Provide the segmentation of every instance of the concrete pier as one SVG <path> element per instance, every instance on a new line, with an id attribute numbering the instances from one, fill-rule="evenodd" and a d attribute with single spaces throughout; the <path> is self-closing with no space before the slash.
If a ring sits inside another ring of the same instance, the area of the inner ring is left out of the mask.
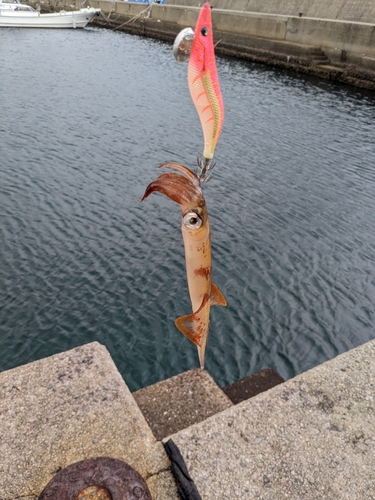
<path id="1" fill-rule="evenodd" d="M 50 480 L 59 470 L 74 462 L 93 457 L 107 456 L 125 461 L 139 472 L 147 482 L 154 499 L 177 500 L 177 492 L 169 469 L 169 463 L 162 444 L 156 440 L 134 399 L 115 366 L 107 350 L 98 343 L 93 343 L 0 374 L 0 500 L 12 500 L 23 498 L 35 500 Z"/>
<path id="2" fill-rule="evenodd" d="M 234 406 L 220 390 L 208 374 L 194 370 L 142 390 L 132 396 L 105 348 L 96 342 L 0 374 L 0 500 L 36 500 L 43 489 L 60 468 L 86 458 L 106 456 L 123 460 L 139 471 L 147 483 L 154 499 L 177 500 L 178 495 L 168 459 L 160 440 L 156 439 L 138 405 L 137 400 L 153 425 L 146 403 L 164 394 L 167 414 L 162 430 L 158 423 L 155 428 L 178 445 L 188 470 L 203 500 L 234 499 L 289 500 L 374 500 L 375 494 L 375 344 L 374 340 Z M 183 404 L 188 405 L 191 416 L 195 414 L 194 405 L 203 408 L 198 418 L 180 421 L 178 407 L 184 413 Z M 177 403 L 176 412 L 169 411 L 168 395 Z M 160 424 L 160 412 L 156 411 L 156 418 Z"/>
<path id="3" fill-rule="evenodd" d="M 375 493 L 375 340 L 332 360 L 249 400 L 232 407 L 200 424 L 195 425 L 172 436 L 186 461 L 188 469 L 203 499 L 321 500 L 374 500 Z"/>

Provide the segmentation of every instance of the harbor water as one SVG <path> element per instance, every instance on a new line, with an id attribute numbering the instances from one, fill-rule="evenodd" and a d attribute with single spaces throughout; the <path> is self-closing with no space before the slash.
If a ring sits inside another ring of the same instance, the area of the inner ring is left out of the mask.
<path id="1" fill-rule="evenodd" d="M 191 312 L 186 280 L 179 206 L 157 193 L 140 203 L 146 185 L 158 175 L 156 167 L 165 161 L 177 161 L 193 168 L 204 144 L 200 124 L 187 87 L 187 65 L 175 62 L 170 44 L 109 30 L 90 28 L 83 30 L 37 30 L 5 29 L 0 31 L 0 163 L 1 167 L 0 230 L 1 315 L 0 320 L 0 372 L 93 341 L 105 344 L 131 391 L 199 366 L 196 347 L 175 328 L 174 318 Z M 267 66 L 219 57 L 218 66 L 225 106 L 225 123 L 216 151 L 214 177 L 203 187 L 212 225 L 213 279 L 227 299 L 228 306 L 212 308 L 205 367 L 221 386 L 268 366 L 287 379 L 375 337 L 375 94 Z"/>

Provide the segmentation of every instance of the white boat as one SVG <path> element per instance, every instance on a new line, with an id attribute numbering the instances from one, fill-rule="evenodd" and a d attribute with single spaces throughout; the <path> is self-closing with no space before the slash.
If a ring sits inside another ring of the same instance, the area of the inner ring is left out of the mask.
<path id="1" fill-rule="evenodd" d="M 0 27 L 50 28 L 84 28 L 92 19 L 96 15 L 100 15 L 101 9 L 85 8 L 75 11 L 61 11 L 57 13 L 50 13 L 42 14 L 30 6 L 19 3 L 6 2 L 0 1 Z"/>

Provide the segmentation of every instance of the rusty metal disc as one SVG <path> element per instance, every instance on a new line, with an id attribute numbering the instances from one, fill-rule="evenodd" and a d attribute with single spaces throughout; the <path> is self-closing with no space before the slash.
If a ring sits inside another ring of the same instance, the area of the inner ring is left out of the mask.
<path id="1" fill-rule="evenodd" d="M 126 463 L 119 460 L 107 457 L 99 457 L 85 460 L 72 464 L 58 472 L 41 493 L 38 500 L 152 500 L 151 495 L 146 483 L 138 472 Z"/>

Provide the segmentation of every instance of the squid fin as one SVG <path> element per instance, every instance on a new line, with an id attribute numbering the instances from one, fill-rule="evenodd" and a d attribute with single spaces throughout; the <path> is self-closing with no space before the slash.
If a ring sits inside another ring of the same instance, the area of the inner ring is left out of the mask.
<path id="1" fill-rule="evenodd" d="M 211 285 L 211 305 L 214 305 L 227 306 L 227 302 L 221 291 L 219 289 L 213 282 Z"/>
<path id="2" fill-rule="evenodd" d="M 209 317 L 209 310 L 205 307 L 209 299 L 209 297 L 206 293 L 199 309 L 194 313 L 180 317 L 175 320 L 175 324 L 178 329 L 190 340 L 199 347 L 201 347 L 202 338 L 208 330 Z"/>

